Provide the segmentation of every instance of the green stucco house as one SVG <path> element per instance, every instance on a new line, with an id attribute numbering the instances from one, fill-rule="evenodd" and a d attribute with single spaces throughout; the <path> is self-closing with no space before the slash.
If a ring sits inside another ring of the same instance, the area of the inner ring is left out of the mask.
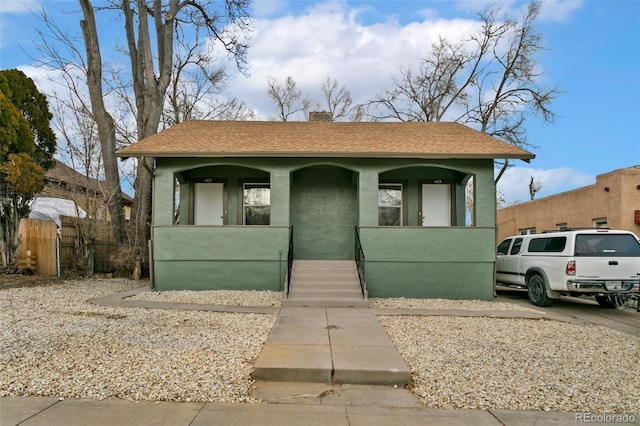
<path id="1" fill-rule="evenodd" d="M 409 122 L 328 122 L 186 121 L 118 151 L 119 157 L 144 157 L 156 159 L 153 171 L 153 214 L 151 250 L 152 284 L 156 290 L 195 289 L 285 290 L 289 258 L 326 260 L 355 259 L 357 234 L 364 257 L 368 296 L 473 299 L 492 300 L 496 239 L 496 203 L 493 159 L 533 159 L 533 154 L 457 123 Z M 465 191 L 471 194 L 472 203 L 466 203 Z"/>

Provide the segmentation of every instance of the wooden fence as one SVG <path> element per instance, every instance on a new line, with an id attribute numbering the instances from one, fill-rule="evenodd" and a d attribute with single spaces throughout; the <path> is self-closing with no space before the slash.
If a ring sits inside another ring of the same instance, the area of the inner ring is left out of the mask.
<path id="1" fill-rule="evenodd" d="M 56 276 L 58 264 L 63 272 L 68 271 L 77 272 L 80 243 L 79 237 L 81 228 L 87 230 L 95 235 L 94 246 L 94 273 L 107 273 L 115 270 L 110 259 L 115 252 L 117 248 L 109 222 L 90 219 L 84 219 L 62 216 L 61 220 L 62 226 L 59 233 L 56 223 L 50 220 L 23 219 L 20 224 L 20 234 L 19 259 L 26 259 L 29 251 L 36 264 L 35 273 L 42 276 Z"/>
<path id="2" fill-rule="evenodd" d="M 78 256 L 79 241 L 81 228 L 90 234 L 95 236 L 94 245 L 94 273 L 106 273 L 115 271 L 109 258 L 117 249 L 110 222 L 85 218 L 81 219 L 72 217 L 61 216 L 61 221 L 62 225 L 60 239 L 60 257 L 63 270 L 73 270 Z"/>
<path id="3" fill-rule="evenodd" d="M 18 252 L 19 259 L 27 259 L 27 251 L 30 251 L 31 257 L 35 257 L 35 273 L 44 276 L 55 276 L 57 272 L 56 261 L 56 234 L 57 226 L 55 222 L 46 220 L 30 219 L 21 220 L 19 229 L 20 241 Z"/>

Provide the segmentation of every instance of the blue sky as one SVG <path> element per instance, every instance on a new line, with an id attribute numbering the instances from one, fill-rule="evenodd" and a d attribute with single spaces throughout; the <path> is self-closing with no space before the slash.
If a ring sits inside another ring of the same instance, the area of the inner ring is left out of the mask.
<path id="1" fill-rule="evenodd" d="M 543 83 L 557 86 L 565 92 L 552 104 L 558 120 L 552 124 L 543 124 L 533 116 L 527 123 L 527 139 L 536 158 L 529 164 L 520 161 L 506 173 L 498 186 L 508 202 L 527 201 L 529 177 L 533 176 L 543 186 L 537 198 L 594 183 L 596 175 L 640 164 L 640 1 L 570 0 L 546 0 L 536 27 L 542 33 L 547 50 L 540 55 L 539 64 L 544 70 Z M 260 119 L 274 118 L 275 112 L 266 95 L 266 77 L 273 76 L 282 81 L 288 76 L 293 77 L 304 92 L 318 98 L 321 84 L 329 75 L 350 90 L 355 101 L 365 101 L 383 88 L 401 67 L 414 65 L 440 34 L 453 39 L 463 39 L 477 26 L 474 13 L 490 2 L 480 1 L 296 1 L 256 0 L 253 9 L 254 30 L 248 55 L 249 77 L 238 74 L 229 87 L 229 94 L 251 104 Z M 36 28 L 43 28 L 31 11 L 44 10 L 72 34 L 78 34 L 79 8 L 77 1 L 1 0 L 0 5 L 0 69 L 21 68 L 46 92 L 45 71 L 34 67 Z M 104 20 L 98 23 L 105 34 L 118 34 L 122 24 L 115 20 Z M 502 1 L 503 7 L 515 16 L 525 3 L 518 1 Z M 109 46 L 102 53 L 109 56 Z"/>

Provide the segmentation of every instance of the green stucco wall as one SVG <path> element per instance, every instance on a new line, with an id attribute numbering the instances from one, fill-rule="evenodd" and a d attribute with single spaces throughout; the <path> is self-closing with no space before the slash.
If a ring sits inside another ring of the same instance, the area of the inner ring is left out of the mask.
<path id="1" fill-rule="evenodd" d="M 493 160 L 422 160 L 418 159 L 292 158 L 206 158 L 168 159 L 158 158 L 155 169 L 153 218 L 154 284 L 157 290 L 181 289 L 280 289 L 285 276 L 289 226 L 294 225 L 296 258 L 351 258 L 353 254 L 353 227 L 359 225 L 366 259 L 366 278 L 370 296 L 440 297 L 459 299 L 476 298 L 490 300 L 493 295 L 493 264 L 495 260 L 495 188 L 493 178 Z M 203 178 L 226 179 L 227 218 L 224 226 L 195 226 L 182 219 L 188 217 L 190 180 Z M 449 228 L 424 228 L 416 226 L 419 222 L 417 210 L 420 183 L 429 179 L 443 179 L 454 182 L 457 226 Z M 266 178 L 271 187 L 271 226 L 261 227 L 231 226 L 239 223 L 239 182 L 248 178 Z M 406 180 L 407 226 L 383 228 L 378 226 L 378 183 L 383 180 Z M 464 184 L 470 176 L 474 177 L 474 226 L 464 227 Z M 177 176 L 184 183 L 181 187 L 181 225 L 174 225 L 174 183 Z"/>
<path id="2" fill-rule="evenodd" d="M 268 290 L 279 291 L 283 289 L 283 284 L 286 274 L 286 263 L 289 227 L 193 226 L 156 226 L 153 230 L 154 262 L 154 289 L 159 290 L 177 290 L 182 289 L 199 290 L 222 289 L 255 290 Z"/>
<path id="3" fill-rule="evenodd" d="M 401 229 L 385 228 L 367 228 L 360 228 L 360 235 L 366 258 L 365 274 L 369 297 L 418 297 L 491 300 L 493 296 L 493 264 L 495 257 L 493 246 L 487 241 L 495 241 L 495 229 L 470 227 L 437 228 L 410 227 Z"/>

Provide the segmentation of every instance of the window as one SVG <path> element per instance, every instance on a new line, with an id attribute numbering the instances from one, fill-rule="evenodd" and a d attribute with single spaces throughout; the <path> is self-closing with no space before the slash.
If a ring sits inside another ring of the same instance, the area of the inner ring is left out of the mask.
<path id="1" fill-rule="evenodd" d="M 607 218 L 597 218 L 593 220 L 594 228 L 598 229 L 601 228 L 607 228 Z"/>
<path id="2" fill-rule="evenodd" d="M 544 238 L 535 238 L 530 241 L 528 251 L 531 252 L 562 252 L 566 245 L 566 237 L 548 237 Z"/>
<path id="3" fill-rule="evenodd" d="M 610 256 L 614 254 L 617 256 L 627 256 L 636 257 L 640 256 L 640 244 L 631 234 L 576 234 L 575 251 L 575 256 Z"/>
<path id="4" fill-rule="evenodd" d="M 507 255 L 509 247 L 511 243 L 511 239 L 507 239 L 503 241 L 502 241 L 498 247 L 497 250 L 497 254 L 500 255 Z"/>
<path id="5" fill-rule="evenodd" d="M 243 225 L 270 225 L 270 187 L 268 183 L 243 183 Z"/>
<path id="6" fill-rule="evenodd" d="M 532 228 L 528 228 L 520 229 L 520 235 L 525 235 L 536 234 L 536 228 L 534 227 Z"/>
<path id="7" fill-rule="evenodd" d="M 561 224 L 557 224 L 557 230 L 560 231 L 567 231 L 569 229 L 567 225 L 567 223 L 559 223 Z"/>
<path id="8" fill-rule="evenodd" d="M 510 255 L 517 255 L 520 251 L 522 245 L 523 239 L 524 238 L 516 238 L 514 241 L 514 243 L 510 251 Z"/>
<path id="9" fill-rule="evenodd" d="M 380 184 L 379 187 L 378 197 L 379 211 L 379 226 L 402 226 L 403 211 L 402 198 L 402 194 L 403 184 Z"/>

